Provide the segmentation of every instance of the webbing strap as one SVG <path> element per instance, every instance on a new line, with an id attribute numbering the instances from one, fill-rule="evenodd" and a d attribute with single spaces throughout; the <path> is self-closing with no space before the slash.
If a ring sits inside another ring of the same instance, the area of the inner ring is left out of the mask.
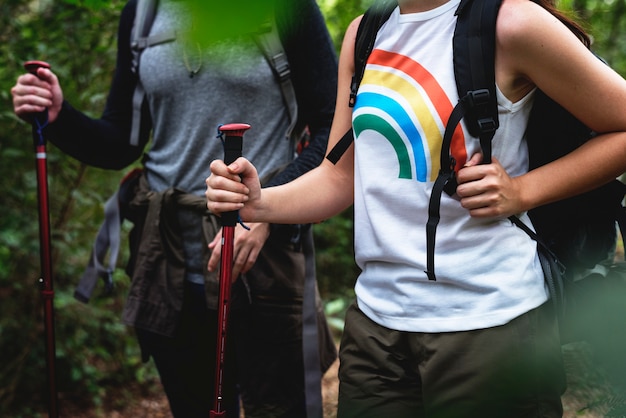
<path id="1" fill-rule="evenodd" d="M 519 228 L 523 230 L 529 237 L 536 241 L 539 260 L 544 274 L 545 282 L 549 290 L 549 293 L 557 315 L 561 320 L 566 308 L 564 274 L 565 276 L 565 268 L 559 260 L 557 256 L 551 251 L 549 247 L 536 232 L 523 222 L 516 216 L 512 215 L 508 219 Z"/>
<path id="2" fill-rule="evenodd" d="M 135 40 L 132 46 L 135 50 L 141 51 L 147 48 L 157 45 L 170 42 L 175 41 L 177 37 L 177 32 L 170 30 L 148 36 L 141 37 Z"/>
<path id="3" fill-rule="evenodd" d="M 326 157 L 330 161 L 335 165 L 341 157 L 346 151 L 349 146 L 351 145 L 354 140 L 354 136 L 353 129 L 349 129 L 331 150 Z"/>
<path id="4" fill-rule="evenodd" d="M 141 120 L 141 114 L 142 106 L 145 96 L 145 91 L 139 76 L 139 66 L 140 56 L 144 49 L 156 45 L 168 42 L 173 42 L 176 38 L 176 33 L 173 31 L 168 31 L 145 37 L 138 37 L 133 43 L 132 48 L 135 54 L 134 63 L 134 70 L 137 76 L 137 83 L 133 95 L 132 104 L 133 102 L 133 109 L 131 129 L 130 144 L 134 146 L 139 146 L 139 139 Z"/>
<path id="5" fill-rule="evenodd" d="M 74 293 L 74 297 L 85 304 L 89 301 L 97 283 L 98 278 L 102 278 L 105 283 L 105 292 L 110 293 L 113 288 L 113 280 L 112 275 L 115 269 L 120 245 L 120 229 L 121 221 L 118 194 L 118 190 L 105 202 L 104 211 L 105 218 L 97 233 L 96 240 L 93 246 L 88 265 L 85 270 Z M 107 251 L 109 251 L 109 258 L 108 267 L 104 266 Z"/>
<path id="6" fill-rule="evenodd" d="M 131 50 L 133 54 L 132 67 L 133 72 L 137 72 L 139 65 L 140 52 L 145 48 L 136 48 L 140 44 L 139 40 L 148 36 L 151 27 L 155 17 L 158 0 L 137 0 L 135 16 L 131 33 Z"/>
<path id="7" fill-rule="evenodd" d="M 461 100 L 454 108 L 447 123 L 443 138 L 440 159 L 440 171 L 432 189 L 429 202 L 428 219 L 426 226 L 427 260 L 427 268 L 425 272 L 429 280 L 436 281 L 435 268 L 435 246 L 436 230 L 440 220 L 440 206 L 442 194 L 444 191 L 449 195 L 455 194 L 456 186 L 456 181 L 454 168 L 457 163 L 450 154 L 450 149 L 453 135 L 456 128 L 465 115 L 466 111 L 465 101 Z"/>
<path id="8" fill-rule="evenodd" d="M 296 97 L 291 78 L 291 71 L 289 63 L 277 30 L 276 24 L 271 24 L 264 25 L 262 33 L 255 37 L 260 50 L 261 50 L 273 71 L 280 85 L 285 105 L 289 111 L 290 122 L 286 134 L 286 138 L 291 138 L 297 122 L 298 116 L 298 110 Z"/>
<path id="9" fill-rule="evenodd" d="M 140 80 L 139 73 L 140 58 L 144 49 L 151 46 L 175 40 L 176 36 L 175 32 L 163 32 L 152 36 L 148 36 L 155 16 L 158 0 L 138 0 L 135 13 L 135 18 L 131 34 L 131 42 L 132 62 L 131 69 L 137 77 L 137 82 L 132 101 L 133 107 L 130 137 L 130 144 L 134 146 L 139 146 L 139 139 L 141 119 L 141 110 L 145 95 L 145 92 Z"/>
<path id="10" fill-rule="evenodd" d="M 138 81 L 135 88 L 133 95 L 132 101 L 133 105 L 133 111 L 131 128 L 130 141 L 131 146 L 138 146 L 139 142 L 139 138 L 141 121 L 141 114 L 142 106 L 145 95 L 142 83 Z"/>

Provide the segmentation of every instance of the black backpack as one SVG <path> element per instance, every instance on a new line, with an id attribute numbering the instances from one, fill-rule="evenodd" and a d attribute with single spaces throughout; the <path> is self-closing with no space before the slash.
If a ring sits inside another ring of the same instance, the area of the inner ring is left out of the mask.
<path id="1" fill-rule="evenodd" d="M 453 41 L 455 77 L 460 100 L 452 112 L 444 133 L 441 156 L 441 169 L 431 195 L 426 233 L 428 251 L 426 272 L 430 280 L 436 280 L 434 261 L 434 246 L 436 230 L 439 222 L 439 202 L 443 192 L 453 194 L 456 188 L 454 165 L 450 155 L 450 140 L 457 125 L 463 118 L 471 135 L 479 138 L 485 162 L 491 162 L 491 141 L 499 125 L 495 87 L 495 25 L 501 0 L 462 0 L 456 12 L 458 17 Z M 617 179 L 590 192 L 533 209 L 528 212 L 536 233 L 514 216 L 509 219 L 537 241 L 540 257 L 552 298 L 560 315 L 564 312 L 564 289 L 575 273 L 592 268 L 597 264 L 610 258 L 613 253 L 617 238 L 616 221 L 624 237 L 626 222 L 626 210 L 622 204 L 626 190 L 626 186 Z M 593 132 L 541 91 L 537 90 L 526 133 L 531 169 L 541 166 L 570 152 L 594 136 Z M 357 91 L 378 31 L 398 4 L 396 0 L 380 0 L 366 11 L 358 29 L 355 48 L 355 73 L 351 83 L 350 106 L 355 104 Z M 355 138 L 350 129 L 326 157 L 335 164 Z"/>

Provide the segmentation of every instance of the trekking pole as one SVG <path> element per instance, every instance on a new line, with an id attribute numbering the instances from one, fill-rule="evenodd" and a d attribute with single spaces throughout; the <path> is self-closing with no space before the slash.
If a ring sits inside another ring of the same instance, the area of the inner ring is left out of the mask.
<path id="1" fill-rule="evenodd" d="M 217 345 L 216 354 L 215 383 L 214 389 L 215 393 L 214 407 L 210 412 L 210 418 L 226 417 L 226 412 L 224 408 L 223 390 L 224 364 L 231 286 L 232 265 L 233 259 L 234 231 L 239 219 L 238 211 L 223 212 L 221 216 L 222 228 L 222 244 L 220 267 L 218 311 Z M 219 126 L 220 136 L 225 135 L 223 140 L 224 150 L 224 162 L 229 165 L 242 155 L 243 134 L 251 125 L 238 123 Z"/>
<path id="2" fill-rule="evenodd" d="M 58 417 L 58 396 L 56 386 L 56 364 L 54 318 L 54 309 L 53 304 L 54 294 L 52 278 L 52 264 L 50 238 L 49 201 L 48 197 L 47 166 L 46 144 L 42 131 L 48 123 L 48 113 L 47 109 L 32 116 L 32 130 L 36 159 L 39 217 L 41 276 L 38 281 L 41 291 L 44 307 L 45 340 L 46 344 L 46 360 L 48 375 L 48 401 L 49 417 Z M 39 68 L 50 68 L 50 64 L 40 61 L 29 61 L 24 64 L 25 69 L 32 74 L 36 75 Z"/>

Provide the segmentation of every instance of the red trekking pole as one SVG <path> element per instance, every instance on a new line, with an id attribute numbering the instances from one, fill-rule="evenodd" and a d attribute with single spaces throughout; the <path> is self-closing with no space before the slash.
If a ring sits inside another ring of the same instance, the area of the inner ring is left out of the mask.
<path id="1" fill-rule="evenodd" d="M 48 114 L 47 110 L 32 116 L 32 129 L 36 158 L 37 185 L 38 191 L 41 275 L 39 281 L 44 307 L 45 338 L 46 346 L 46 360 L 48 375 L 48 390 L 49 417 L 58 417 L 58 397 L 56 387 L 56 364 L 54 318 L 54 309 L 53 304 L 54 294 L 52 278 L 52 263 L 50 239 L 50 222 L 49 217 L 46 144 L 42 131 L 48 123 Z M 38 68 L 50 68 L 50 64 L 40 61 L 29 61 L 24 64 L 25 69 L 32 74 L 37 75 Z"/>
<path id="2" fill-rule="evenodd" d="M 238 221 L 238 211 L 223 212 L 221 216 L 222 228 L 222 242 L 219 287 L 217 340 L 215 378 L 215 392 L 214 407 L 210 412 L 210 418 L 227 417 L 224 409 L 223 388 L 224 366 L 225 352 L 230 298 L 233 255 L 234 231 Z M 224 148 L 224 162 L 229 165 L 242 155 L 243 134 L 251 126 L 247 124 L 235 123 L 219 126 L 220 136 L 225 135 L 223 140 Z"/>

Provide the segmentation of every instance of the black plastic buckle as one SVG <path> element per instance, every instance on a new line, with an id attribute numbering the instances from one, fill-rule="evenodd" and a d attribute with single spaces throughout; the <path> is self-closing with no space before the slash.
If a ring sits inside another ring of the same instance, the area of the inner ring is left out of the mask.
<path id="1" fill-rule="evenodd" d="M 350 91 L 349 103 L 349 107 L 354 107 L 356 102 L 357 90 L 358 88 L 356 80 L 356 76 L 355 74 L 352 78 L 351 82 Z"/>
<path id="2" fill-rule="evenodd" d="M 489 117 L 490 118 L 485 118 L 477 120 L 477 125 L 481 133 L 491 133 L 496 131 L 497 127 L 498 127 L 496 122 L 493 118 Z"/>
<path id="3" fill-rule="evenodd" d="M 456 178 L 456 174 L 454 170 L 456 164 L 456 160 L 452 157 L 450 157 L 450 165 L 448 170 L 440 170 L 440 174 L 446 177 L 443 187 L 443 191 L 449 196 L 455 195 L 458 184 Z"/>
<path id="4" fill-rule="evenodd" d="M 473 108 L 486 105 L 489 101 L 491 95 L 488 89 L 479 89 L 477 90 L 469 91 L 466 96 L 468 105 L 470 109 Z"/>

